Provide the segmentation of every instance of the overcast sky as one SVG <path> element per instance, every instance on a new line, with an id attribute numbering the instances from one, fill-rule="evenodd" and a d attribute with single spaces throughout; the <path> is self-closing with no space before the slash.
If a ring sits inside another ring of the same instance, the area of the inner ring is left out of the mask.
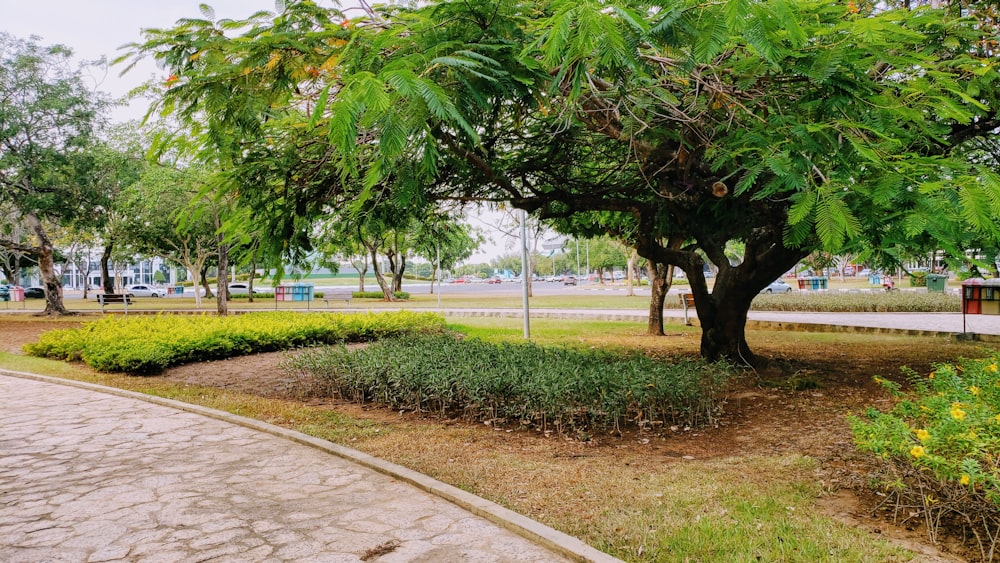
<path id="1" fill-rule="evenodd" d="M 163 28 L 172 26 L 179 18 L 202 18 L 199 5 L 205 2 L 213 8 L 217 19 L 242 19 L 259 10 L 274 11 L 275 0 L 210 0 L 206 2 L 197 0 L 0 0 L 0 30 L 23 40 L 35 34 L 43 45 L 62 44 L 71 48 L 78 60 L 114 59 L 122 54 L 118 47 L 141 40 L 142 28 Z M 151 78 L 166 79 L 165 75 L 150 60 L 119 78 L 121 67 L 112 67 L 106 73 L 94 72 L 92 86 L 117 98 Z M 516 251 L 495 228 L 500 215 L 488 213 L 471 213 L 470 222 L 479 228 L 490 239 L 469 262 L 484 262 L 495 256 Z M 137 100 L 113 113 L 113 119 L 120 121 L 142 118 L 147 108 L 146 102 Z M 318 0 L 319 5 L 335 6 L 332 0 Z M 348 0 L 344 0 L 342 7 L 354 5 Z"/>
<path id="2" fill-rule="evenodd" d="M 202 17 L 198 6 L 204 2 L 213 7 L 217 19 L 240 19 L 260 10 L 274 11 L 274 0 L 215 0 L 206 2 L 188 0 L 0 0 L 0 30 L 22 39 L 33 35 L 41 37 L 41 44 L 62 44 L 71 48 L 79 60 L 96 60 L 104 57 L 110 61 L 122 54 L 118 47 L 143 39 L 140 32 L 144 28 L 158 28 L 171 27 L 178 19 Z M 94 72 L 92 86 L 116 97 L 124 96 L 127 92 L 152 77 L 159 79 L 161 73 L 150 60 L 121 77 L 117 76 L 124 67 L 112 67 L 106 73 Z M 119 110 L 113 114 L 116 121 L 142 117 L 147 105 L 140 101 L 134 103 L 126 110 Z"/>

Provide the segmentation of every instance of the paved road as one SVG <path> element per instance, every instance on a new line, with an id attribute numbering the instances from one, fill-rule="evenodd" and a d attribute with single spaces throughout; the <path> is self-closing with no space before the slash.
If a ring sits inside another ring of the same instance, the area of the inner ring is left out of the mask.
<path id="1" fill-rule="evenodd" d="M 383 550 L 380 562 L 516 561 L 521 562 L 555 562 L 572 560 L 412 485 L 312 447 L 251 428 L 172 407 L 73 386 L 0 374 L 0 562 L 53 562 L 309 561 L 356 562 Z M 578 542 L 521 517 L 529 529 L 579 548 L 577 560 L 616 561 Z M 460 491 L 470 503 L 503 513 L 503 509 Z"/>

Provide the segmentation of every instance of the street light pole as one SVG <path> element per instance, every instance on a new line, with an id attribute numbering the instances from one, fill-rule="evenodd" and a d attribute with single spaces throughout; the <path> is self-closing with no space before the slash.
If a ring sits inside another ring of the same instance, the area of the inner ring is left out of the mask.
<path id="1" fill-rule="evenodd" d="M 526 211 L 521 209 L 521 256 L 523 315 L 523 334 L 525 339 L 530 339 L 529 300 L 529 286 L 531 273 L 528 270 L 528 248 L 527 244 Z"/>

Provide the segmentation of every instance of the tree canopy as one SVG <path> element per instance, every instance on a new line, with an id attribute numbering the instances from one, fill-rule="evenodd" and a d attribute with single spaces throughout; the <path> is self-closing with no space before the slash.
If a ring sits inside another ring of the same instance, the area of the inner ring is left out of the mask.
<path id="1" fill-rule="evenodd" d="M 747 310 L 757 292 L 815 249 L 832 251 L 863 242 L 868 249 L 927 238 L 958 251 L 962 232 L 997 240 L 1000 208 L 1000 177 L 956 148 L 996 129 L 996 73 L 990 49 L 993 28 L 954 10 L 779 0 L 728 0 L 721 3 L 570 0 L 539 2 L 466 0 L 428 2 L 412 8 L 386 6 L 353 21 L 304 1 L 288 2 L 279 15 L 257 14 L 244 22 L 181 21 L 175 29 L 150 31 L 129 55 L 157 57 L 171 73 L 160 107 L 184 113 L 196 108 L 235 133 L 234 169 L 247 180 L 241 192 L 288 239 L 329 206 L 358 209 L 377 198 L 403 204 L 437 200 L 507 202 L 548 219 L 594 212 L 619 214 L 634 226 L 634 247 L 652 263 L 674 265 L 687 272 L 703 330 L 702 354 L 753 362 L 744 334 Z M 711 292 L 703 278 L 703 255 L 720 270 Z M 732 262 L 725 252 L 733 240 L 742 244 L 743 257 Z"/>

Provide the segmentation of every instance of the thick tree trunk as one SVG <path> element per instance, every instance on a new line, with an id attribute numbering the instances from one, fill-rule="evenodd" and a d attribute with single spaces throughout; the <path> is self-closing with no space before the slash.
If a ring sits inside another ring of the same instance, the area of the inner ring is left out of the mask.
<path id="1" fill-rule="evenodd" d="M 115 289 L 114 279 L 110 274 L 110 266 L 112 251 L 113 253 L 114 242 L 108 242 L 103 249 L 100 261 L 101 275 L 101 282 L 102 288 L 105 293 L 114 293 Z"/>
<path id="2" fill-rule="evenodd" d="M 71 314 L 65 307 L 63 303 L 63 295 L 61 283 L 55 269 L 54 258 L 54 247 L 40 220 L 33 214 L 27 214 L 25 217 L 38 242 L 36 249 L 39 269 L 45 296 L 46 305 L 42 315 L 67 315 Z"/>
<path id="3" fill-rule="evenodd" d="M 725 359 L 739 365 L 756 366 L 760 363 L 760 359 L 751 351 L 746 341 L 745 330 L 750 305 L 748 301 L 745 305 L 735 305 L 732 300 L 728 300 L 725 307 L 718 307 L 713 303 L 711 307 L 714 312 L 703 319 L 701 315 L 699 306 L 699 321 L 702 326 L 702 334 L 700 351 L 703 357 L 713 361 L 721 359 Z"/>
<path id="4" fill-rule="evenodd" d="M 636 281 L 635 271 L 639 256 L 637 251 L 633 250 L 628 259 L 626 268 L 627 268 L 626 276 L 627 284 L 627 296 L 634 296 L 634 284 Z"/>
<path id="5" fill-rule="evenodd" d="M 405 254 L 399 254 L 399 262 L 397 270 L 393 272 L 393 292 L 402 292 L 402 283 L 404 274 L 406 267 L 406 259 Z"/>
<path id="6" fill-rule="evenodd" d="M 221 232 L 217 235 L 218 239 L 218 270 L 216 287 L 217 291 L 217 314 L 220 316 L 228 316 L 228 302 L 230 299 L 228 288 L 228 245 L 224 241 L 224 236 Z"/>
<path id="7" fill-rule="evenodd" d="M 363 293 L 365 290 L 365 279 L 367 272 L 368 265 L 367 260 L 363 255 L 359 256 L 360 262 L 352 260 L 351 263 L 355 268 L 359 276 L 359 282 L 358 291 Z"/>
<path id="8" fill-rule="evenodd" d="M 378 284 L 383 293 L 384 300 L 388 302 L 393 302 L 395 299 L 392 289 L 382 273 L 378 263 L 376 250 L 373 247 L 370 251 L 371 255 L 374 273 Z"/>
<path id="9" fill-rule="evenodd" d="M 666 296 L 671 286 L 673 271 L 673 266 L 647 261 L 647 268 L 651 286 L 651 292 L 647 334 L 654 336 L 661 336 L 665 334 L 663 313 Z"/>
<path id="10" fill-rule="evenodd" d="M 202 266 L 200 273 L 200 282 L 205 293 L 204 297 L 207 299 L 211 299 L 215 297 L 210 286 L 207 281 L 207 274 L 208 266 Z M 195 287 L 195 291 L 197 291 L 197 284 Z"/>

